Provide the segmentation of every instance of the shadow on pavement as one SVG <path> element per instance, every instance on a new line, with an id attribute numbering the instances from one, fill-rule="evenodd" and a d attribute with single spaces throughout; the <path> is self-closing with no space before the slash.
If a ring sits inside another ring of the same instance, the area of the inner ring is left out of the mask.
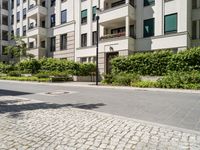
<path id="1" fill-rule="evenodd" d="M 22 111 L 28 111 L 42 109 L 54 109 L 67 108 L 67 107 L 84 109 L 89 110 L 96 109 L 100 107 L 104 106 L 106 105 L 102 103 L 92 104 L 85 104 L 81 103 L 75 104 L 57 104 L 43 103 L 45 102 L 39 103 L 23 103 L 29 100 L 22 100 L 18 99 L 20 100 L 10 100 L 0 101 L 0 114 L 9 113 L 10 113 L 10 115 L 9 117 L 17 118 L 18 117 L 24 112 Z"/>
<path id="2" fill-rule="evenodd" d="M 0 96 L 14 96 L 27 95 L 32 94 L 34 93 L 23 92 L 19 91 L 5 90 L 0 89 Z"/>

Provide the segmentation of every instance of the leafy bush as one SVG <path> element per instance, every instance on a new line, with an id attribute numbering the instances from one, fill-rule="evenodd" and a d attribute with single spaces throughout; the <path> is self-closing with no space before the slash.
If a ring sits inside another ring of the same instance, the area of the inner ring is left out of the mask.
<path id="1" fill-rule="evenodd" d="M 140 76 L 136 74 L 131 74 L 121 73 L 114 76 L 113 74 L 108 75 L 104 75 L 104 81 L 103 79 L 102 83 L 115 85 L 122 86 L 130 86 L 131 84 L 132 83 L 141 81 L 141 80 Z"/>
<path id="2" fill-rule="evenodd" d="M 132 74 L 120 73 L 121 74 L 116 74 L 118 75 L 114 76 L 114 80 L 112 84 L 115 85 L 130 86 L 132 82 L 133 83 L 136 82 L 141 81 L 141 80 L 140 76 L 136 74 Z"/>
<path id="3" fill-rule="evenodd" d="M 131 86 L 135 87 L 148 88 L 152 88 L 157 87 L 157 83 L 156 85 L 157 82 L 149 81 L 141 81 L 137 82 L 133 82 L 132 81 Z"/>
<path id="4" fill-rule="evenodd" d="M 37 77 L 14 77 L 6 76 L 4 77 L 0 77 L 1 80 L 11 80 L 24 81 L 33 81 L 44 82 L 48 82 L 51 80 L 47 78 L 42 78 L 38 79 Z"/>
<path id="5" fill-rule="evenodd" d="M 103 78 L 104 78 L 102 81 L 103 84 L 112 84 L 114 82 L 114 78 L 113 74 L 103 74 Z"/>
<path id="6" fill-rule="evenodd" d="M 173 53 L 170 51 L 166 50 L 164 51 L 149 52 L 143 53 L 139 53 L 132 55 L 128 57 L 119 57 L 112 60 L 113 72 L 116 73 L 124 72 L 129 73 L 137 73 L 141 75 L 155 75 L 159 76 L 165 74 L 167 71 L 167 67 Z"/>
<path id="7" fill-rule="evenodd" d="M 186 71 L 199 70 L 200 72 L 200 47 L 197 47 L 190 49 L 173 55 L 171 58 L 171 59 L 168 65 L 168 70 L 173 71 Z"/>
<path id="8" fill-rule="evenodd" d="M 79 66 L 79 71 L 77 75 L 82 76 L 90 76 L 94 74 L 96 69 L 96 65 L 92 63 L 82 63 L 84 64 L 79 64 L 80 68 Z"/>
<path id="9" fill-rule="evenodd" d="M 7 73 L 11 71 L 17 70 L 15 65 L 11 65 L 0 63 L 0 73 Z"/>
<path id="10" fill-rule="evenodd" d="M 79 69 L 79 64 L 75 62 L 66 60 L 63 60 L 51 58 L 44 58 L 40 60 L 41 68 L 42 71 L 54 71 L 63 72 L 67 71 L 71 74 L 77 74 L 77 72 Z"/>
<path id="11" fill-rule="evenodd" d="M 24 60 L 18 63 L 17 66 L 18 70 L 23 71 L 25 73 L 29 73 L 34 74 L 38 72 L 39 69 L 40 71 L 41 65 L 38 60 L 32 59 L 30 60 Z"/>
<path id="12" fill-rule="evenodd" d="M 196 71 L 193 71 L 189 72 L 171 72 L 167 74 L 169 75 L 164 76 L 162 79 L 158 80 L 157 85 L 157 87 L 164 88 L 174 88 L 191 89 L 199 89 L 200 87 L 200 72 Z"/>
<path id="13" fill-rule="evenodd" d="M 19 71 L 11 71 L 6 75 L 14 77 L 20 77 L 21 76 L 21 72 Z"/>
<path id="14" fill-rule="evenodd" d="M 41 71 L 43 72 L 39 72 L 38 74 L 34 75 L 39 78 L 48 78 L 52 76 L 61 77 L 68 77 L 69 76 L 68 72 L 64 72 L 52 71 Z"/>

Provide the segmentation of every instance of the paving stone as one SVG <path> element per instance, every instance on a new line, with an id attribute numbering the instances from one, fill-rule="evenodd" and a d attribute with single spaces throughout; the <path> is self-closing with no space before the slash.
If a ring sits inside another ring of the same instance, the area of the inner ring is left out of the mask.
<path id="1" fill-rule="evenodd" d="M 42 149 L 71 150 L 79 149 L 84 150 L 98 150 L 108 149 L 106 150 L 123 149 L 128 150 L 134 149 L 139 150 L 143 149 L 152 150 L 156 149 L 164 150 L 189 149 L 191 150 L 200 149 L 200 135 L 198 134 L 183 132 L 167 127 L 159 127 L 159 126 L 119 117 L 115 116 L 98 113 L 97 112 L 71 108 L 53 108 L 47 105 L 51 104 L 43 104 L 38 101 L 32 100 L 11 96 L 1 96 L 0 101 L 8 102 L 8 104 L 0 105 L 0 150 L 7 150 L 24 149 L 33 150 L 37 149 L 44 150 Z M 15 107 L 9 104 L 9 100 L 16 101 Z"/>

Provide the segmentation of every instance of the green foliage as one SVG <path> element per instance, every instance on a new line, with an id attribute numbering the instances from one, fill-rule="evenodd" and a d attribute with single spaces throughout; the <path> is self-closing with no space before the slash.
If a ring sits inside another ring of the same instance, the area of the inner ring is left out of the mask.
<path id="1" fill-rule="evenodd" d="M 189 88 L 196 89 L 200 89 L 200 72 L 198 71 L 192 71 L 190 72 L 169 72 L 166 76 L 165 75 L 162 79 L 158 80 L 157 85 L 157 87 L 164 88 L 174 88 L 191 89 Z"/>
<path id="2" fill-rule="evenodd" d="M 23 71 L 25 73 L 29 73 L 33 74 L 37 73 L 40 69 L 41 68 L 41 64 L 35 59 L 31 59 L 29 60 L 24 60 L 20 62 L 16 65 L 19 70 L 19 71 Z"/>
<path id="3" fill-rule="evenodd" d="M 60 77 L 64 77 L 68 78 L 69 76 L 68 72 L 64 72 L 52 71 L 42 71 L 37 74 L 35 76 L 39 78 L 50 78 L 52 76 Z"/>
<path id="4" fill-rule="evenodd" d="M 103 78 L 104 78 L 102 81 L 103 84 L 111 84 L 115 81 L 114 80 L 113 74 L 103 74 Z"/>
<path id="5" fill-rule="evenodd" d="M 171 58 L 171 59 L 168 65 L 168 70 L 173 71 L 186 71 L 199 70 L 200 72 L 200 47 L 197 47 L 190 49 L 173 55 Z"/>
<path id="6" fill-rule="evenodd" d="M 21 76 L 21 72 L 19 71 L 11 71 L 6 75 L 13 77 L 20 77 Z"/>
<path id="7" fill-rule="evenodd" d="M 141 81 L 137 82 L 133 82 L 132 81 L 131 86 L 135 87 L 148 88 L 153 88 L 157 87 L 156 82 L 150 81 Z"/>
<path id="8" fill-rule="evenodd" d="M 14 57 L 19 58 L 28 56 L 27 55 L 26 53 L 27 49 L 26 44 L 24 40 L 21 38 L 23 37 L 15 36 L 13 37 L 12 37 L 15 42 L 15 44 L 13 45 L 8 45 L 5 49 L 5 53 L 10 54 Z"/>
<path id="9" fill-rule="evenodd" d="M 104 81 L 103 79 L 102 83 L 115 85 L 120 86 L 130 86 L 132 82 L 133 83 L 141 81 L 141 79 L 139 75 L 135 74 L 120 73 L 116 75 L 105 75 L 104 77 Z"/>
<path id="10" fill-rule="evenodd" d="M 78 70 L 79 70 L 79 66 L 78 63 L 72 61 L 64 60 L 57 59 L 51 58 L 44 58 L 40 60 L 39 61 L 41 65 L 41 70 L 44 71 L 56 71 L 63 72 L 67 71 L 71 74 L 77 74 Z"/>
<path id="11" fill-rule="evenodd" d="M 116 73 L 124 72 L 129 73 L 137 73 L 141 75 L 160 75 L 158 76 L 165 74 L 167 71 L 167 66 L 170 60 L 173 53 L 170 51 L 167 50 L 163 51 L 149 52 L 143 53 L 139 53 L 132 55 L 128 57 L 119 57 L 112 60 L 113 72 Z"/>
<path id="12" fill-rule="evenodd" d="M 38 79 L 37 77 L 17 77 L 3 76 L 5 77 L 0 77 L 1 80 L 11 80 L 24 81 L 33 81 L 44 82 L 48 82 L 51 80 L 48 78 L 42 78 Z"/>
<path id="13" fill-rule="evenodd" d="M 80 68 L 79 66 L 79 70 L 78 75 L 81 76 L 90 76 L 95 74 L 96 66 L 95 64 L 91 63 L 82 63 L 84 64 L 79 64 Z"/>
<path id="14" fill-rule="evenodd" d="M 15 65 L 11 65 L 0 63 L 0 73 L 8 73 L 8 72 L 16 70 L 16 69 Z"/>

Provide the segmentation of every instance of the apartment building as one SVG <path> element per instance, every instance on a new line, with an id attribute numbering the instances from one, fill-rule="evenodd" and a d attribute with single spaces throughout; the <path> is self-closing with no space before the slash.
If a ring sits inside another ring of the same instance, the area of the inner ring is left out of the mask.
<path id="1" fill-rule="evenodd" d="M 9 29 L 10 33 L 18 36 L 22 36 L 25 41 L 26 41 L 28 49 L 28 53 L 35 55 L 37 59 L 44 57 L 51 57 L 64 59 L 75 60 L 75 31 L 74 8 L 73 6 L 75 2 L 72 0 L 53 0 L 49 1 L 45 0 L 9 0 L 9 10 L 10 24 Z"/>
<path id="2" fill-rule="evenodd" d="M 8 4 L 6 0 L 1 0 L 0 3 L 0 52 L 1 56 L 0 54 L 0 59 L 5 62 L 6 61 L 8 60 L 7 53 L 5 50 L 5 48 L 8 44 L 8 39 L 9 41 L 8 36 Z"/>
<path id="3" fill-rule="evenodd" d="M 63 59 L 67 59 L 82 62 L 96 62 L 96 37 L 98 36 L 97 32 L 96 15 L 100 17 L 99 23 L 100 31 L 99 35 L 100 39 L 99 44 L 99 67 L 100 73 L 109 72 L 111 69 L 110 60 L 116 56 L 127 56 L 136 52 L 157 50 L 164 49 L 172 49 L 176 52 L 187 48 L 200 45 L 200 0 L 79 0 L 77 1 L 71 0 L 3 0 L 2 4 L 7 2 L 8 10 L 3 11 L 8 17 L 8 27 L 2 30 L 3 25 L 1 23 L 1 32 L 8 32 L 16 35 L 23 36 L 28 48 L 28 52 L 35 55 L 38 59 L 42 57 L 51 57 Z M 6 17 L 1 11 L 1 18 Z"/>

